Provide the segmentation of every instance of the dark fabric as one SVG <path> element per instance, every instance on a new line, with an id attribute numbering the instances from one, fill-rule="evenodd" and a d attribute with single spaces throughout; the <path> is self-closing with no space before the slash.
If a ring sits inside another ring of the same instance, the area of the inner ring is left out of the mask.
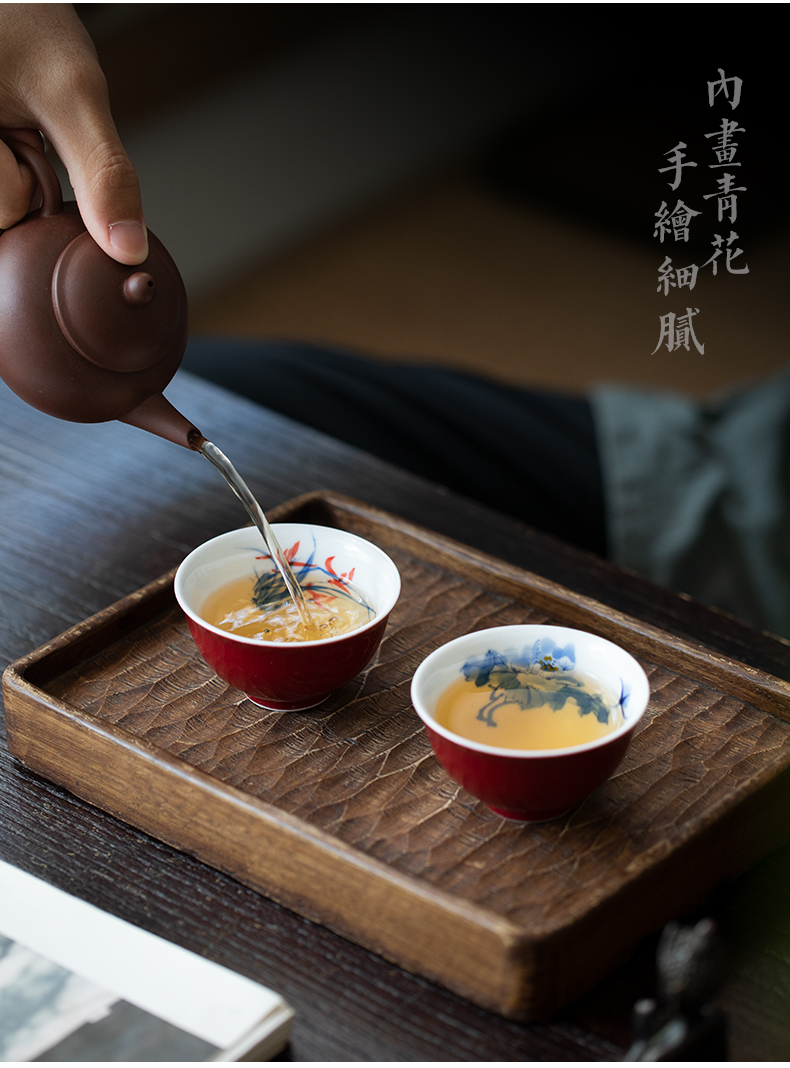
<path id="1" fill-rule="evenodd" d="M 216 338 L 192 338 L 182 367 L 311 427 L 500 510 L 585 549 L 605 555 L 604 499 L 591 405 L 582 398 L 509 387 L 476 376 L 432 366 L 379 361 L 304 344 Z"/>

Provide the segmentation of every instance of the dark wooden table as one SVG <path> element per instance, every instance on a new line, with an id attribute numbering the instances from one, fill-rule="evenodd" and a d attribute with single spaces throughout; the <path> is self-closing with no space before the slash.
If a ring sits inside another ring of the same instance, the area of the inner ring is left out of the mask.
<path id="1" fill-rule="evenodd" d="M 548 1022 L 528 1025 L 499 1018 L 300 917 L 195 860 L 131 828 L 30 773 L 14 761 L 0 745 L 0 857 L 125 919 L 279 990 L 298 1012 L 292 1040 L 283 1060 L 618 1060 L 628 1046 L 632 1002 L 653 992 L 654 938 L 647 938 L 624 968 Z M 247 519 L 210 464 L 200 457 L 123 424 L 79 425 L 57 422 L 28 408 L 0 384 L 0 660 L 3 666 L 176 565 L 196 544 Z M 187 375 L 178 375 L 167 396 L 236 462 L 265 509 L 303 492 L 326 487 L 348 494 L 580 590 L 606 603 L 785 678 L 790 678 L 790 647 L 557 542 L 510 519 L 299 426 Z M 704 903 L 698 915 L 715 915 L 732 949 L 721 1002 L 729 1017 L 731 1058 L 763 1060 L 790 1058 L 790 848 L 774 854 Z"/>

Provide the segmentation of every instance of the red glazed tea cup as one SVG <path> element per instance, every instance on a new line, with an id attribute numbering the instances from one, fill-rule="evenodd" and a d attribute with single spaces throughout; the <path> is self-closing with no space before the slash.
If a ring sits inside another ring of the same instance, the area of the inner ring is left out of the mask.
<path id="1" fill-rule="evenodd" d="M 400 576 L 394 563 L 379 547 L 347 531 L 310 524 L 284 523 L 272 527 L 301 585 L 322 584 L 333 590 L 344 590 L 349 583 L 371 610 L 370 619 L 354 630 L 332 637 L 307 641 L 277 642 L 245 637 L 224 630 L 202 619 L 201 609 L 209 596 L 224 585 L 252 573 L 280 583 L 275 566 L 263 547 L 260 535 L 251 526 L 228 532 L 201 545 L 185 558 L 175 576 L 175 595 L 188 620 L 190 631 L 203 658 L 223 680 L 244 692 L 251 701 L 267 709 L 294 711 L 314 707 L 364 669 L 377 651 L 391 611 L 400 594 Z"/>
<path id="2" fill-rule="evenodd" d="M 416 670 L 411 687 L 412 704 L 425 725 L 435 755 L 452 779 L 502 817 L 523 822 L 541 822 L 561 817 L 600 786 L 618 767 L 649 701 L 649 684 L 643 669 L 631 655 L 610 641 L 586 632 L 557 626 L 525 624 L 486 629 L 459 637 L 432 652 Z M 511 749 L 472 741 L 439 724 L 434 716 L 438 698 L 454 682 L 494 665 L 528 680 L 530 672 L 568 672 L 595 682 L 605 703 L 622 723 L 604 737 L 571 747 L 542 749 Z"/>

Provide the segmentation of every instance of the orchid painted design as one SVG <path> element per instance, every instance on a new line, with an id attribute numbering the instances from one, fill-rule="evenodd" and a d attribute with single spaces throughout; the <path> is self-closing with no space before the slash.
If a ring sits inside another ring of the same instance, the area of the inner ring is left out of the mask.
<path id="1" fill-rule="evenodd" d="M 300 541 L 283 551 L 308 602 L 320 605 L 342 598 L 346 598 L 365 608 L 370 619 L 375 615 L 374 610 L 351 584 L 354 576 L 355 568 L 345 571 L 337 571 L 334 565 L 335 555 L 328 556 L 322 564 L 316 561 L 316 544 L 313 538 L 313 547 L 306 559 L 298 559 Z M 252 597 L 255 607 L 261 610 L 278 604 L 288 598 L 287 588 L 278 570 L 273 570 L 258 575 L 256 570 L 256 579 Z M 256 551 L 256 560 L 273 560 L 270 554 L 261 554 Z"/>
<path id="2" fill-rule="evenodd" d="M 506 704 L 517 704 L 522 710 L 548 705 L 554 712 L 562 709 L 569 698 L 576 700 L 580 716 L 591 714 L 602 724 L 609 724 L 612 713 L 599 694 L 588 692 L 583 681 L 571 673 L 576 665 L 575 648 L 572 642 L 560 648 L 548 637 L 536 641 L 531 647 L 527 646 L 520 652 L 512 649 L 502 653 L 490 649 L 485 655 L 469 658 L 462 667 L 464 678 L 479 687 L 490 691 L 487 702 L 481 706 L 476 718 L 491 727 L 497 727 L 494 717 L 497 710 Z M 619 703 L 623 709 L 628 697 L 624 683 L 621 683 L 621 697 Z"/>

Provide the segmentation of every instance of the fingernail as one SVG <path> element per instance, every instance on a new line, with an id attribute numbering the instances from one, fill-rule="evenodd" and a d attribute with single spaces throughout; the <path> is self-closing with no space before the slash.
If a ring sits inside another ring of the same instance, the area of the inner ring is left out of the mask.
<path id="1" fill-rule="evenodd" d="M 109 225 L 109 237 L 110 243 L 116 251 L 128 258 L 140 261 L 146 257 L 148 253 L 147 233 L 142 223 L 131 221 L 124 221 Z"/>

